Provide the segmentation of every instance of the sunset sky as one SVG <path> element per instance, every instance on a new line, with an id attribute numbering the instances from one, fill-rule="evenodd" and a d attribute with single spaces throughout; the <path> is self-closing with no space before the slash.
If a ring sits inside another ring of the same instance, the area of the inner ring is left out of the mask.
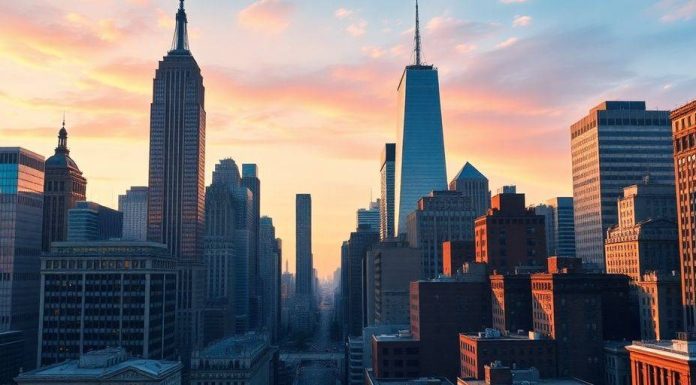
<path id="1" fill-rule="evenodd" d="M 239 163 L 258 163 L 262 182 L 262 213 L 273 217 L 290 269 L 294 273 L 294 194 L 312 193 L 314 206 L 314 262 L 323 278 L 339 266 L 340 245 L 355 227 L 355 211 L 379 193 L 379 158 L 383 143 L 396 140 L 396 87 L 404 66 L 412 61 L 413 2 L 405 0 L 187 0 L 191 50 L 202 68 L 206 89 L 207 133 L 207 181 L 217 160 L 231 156 Z M 468 160 L 489 177 L 493 191 L 503 184 L 516 184 L 530 204 L 572 193 L 568 126 L 604 99 L 646 100 L 649 108 L 670 109 L 696 97 L 696 0 L 421 0 L 424 60 L 439 67 L 449 179 Z M 116 208 L 118 195 L 133 185 L 147 185 L 149 114 L 153 72 L 171 45 L 178 0 L 7 0 L 0 2 L 0 146 L 21 146 L 50 157 L 65 110 L 71 153 L 88 180 L 88 199 Z"/>

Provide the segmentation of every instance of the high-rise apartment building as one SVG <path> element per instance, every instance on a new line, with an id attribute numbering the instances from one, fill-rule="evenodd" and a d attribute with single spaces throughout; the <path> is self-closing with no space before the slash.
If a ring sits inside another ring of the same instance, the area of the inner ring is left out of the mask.
<path id="1" fill-rule="evenodd" d="M 396 144 L 392 143 L 386 143 L 382 153 L 380 173 L 381 185 L 380 212 L 380 236 L 382 240 L 389 238 L 394 237 L 395 232 L 395 160 Z"/>
<path id="2" fill-rule="evenodd" d="M 380 198 L 375 201 L 370 203 L 369 207 L 366 209 L 360 208 L 362 209 L 357 210 L 356 217 L 356 228 L 362 225 L 368 226 L 374 231 L 380 232 L 381 225 L 380 224 L 381 221 L 380 216 Z"/>
<path id="3" fill-rule="evenodd" d="M 517 194 L 515 190 L 509 189 L 502 193 L 498 194 L 492 198 L 492 204 L 487 215 L 476 218 L 475 233 L 476 261 L 482 263 L 486 263 L 491 271 L 495 270 L 502 273 L 512 272 L 518 267 L 542 267 L 546 265 L 546 238 L 544 217 L 535 213 L 534 209 L 525 209 L 525 194 Z"/>
<path id="4" fill-rule="evenodd" d="M 281 292 L 280 291 L 282 262 L 275 235 L 275 229 L 272 218 L 263 216 L 260 221 L 259 232 L 259 270 L 261 305 L 262 322 L 261 326 L 267 330 L 272 344 L 276 343 L 279 337 L 280 323 Z"/>
<path id="5" fill-rule="evenodd" d="M 443 272 L 442 246 L 444 241 L 473 241 L 473 225 L 475 218 L 470 199 L 460 192 L 456 191 L 434 191 L 419 199 L 416 208 L 408 217 L 407 236 L 410 246 L 420 249 L 422 254 L 422 270 L 424 278 L 434 278 Z"/>
<path id="6" fill-rule="evenodd" d="M 206 231 L 204 241 L 204 253 L 207 271 L 207 301 L 205 335 L 206 342 L 234 333 L 245 333 L 249 327 L 249 278 L 248 271 L 251 230 L 253 223 L 253 194 L 241 184 L 241 177 L 236 163 L 231 159 L 223 159 L 217 164 L 213 173 L 212 184 L 206 188 Z"/>
<path id="7" fill-rule="evenodd" d="M 684 307 L 685 327 L 687 332 L 696 332 L 696 209 L 694 205 L 694 197 L 696 190 L 696 101 L 693 101 L 671 112 L 671 118 L 673 127 L 674 141 L 677 207 L 680 261 L 682 274 L 682 294 Z"/>
<path id="8" fill-rule="evenodd" d="M 259 255 L 258 251 L 259 245 L 259 231 L 261 196 L 261 184 L 258 175 L 258 166 L 255 164 L 242 164 L 242 186 L 246 187 L 252 194 L 252 208 L 250 234 L 249 249 L 248 279 L 249 281 L 249 302 L 250 326 L 255 329 L 259 324 L 261 320 L 261 301 L 259 271 Z"/>
<path id="9" fill-rule="evenodd" d="M 419 199 L 433 191 L 441 191 L 447 189 L 447 180 L 442 121 L 439 87 L 438 72 L 434 66 L 424 64 L 421 59 L 421 43 L 418 12 L 418 6 L 416 5 L 415 52 L 415 63 L 406 67 L 398 85 L 399 111 L 398 139 L 396 149 L 396 174 L 395 185 L 397 190 L 395 195 L 397 212 L 397 234 L 403 234 L 407 232 L 408 215 L 415 210 Z"/>
<path id="10" fill-rule="evenodd" d="M 153 98 L 151 103 L 149 169 L 148 220 L 148 240 L 165 244 L 178 263 L 179 275 L 177 314 L 177 329 L 178 345 L 186 368 L 191 349 L 200 341 L 202 332 L 202 318 L 205 287 L 205 270 L 203 262 L 203 246 L 205 211 L 204 185 L 205 169 L 205 144 L 206 120 L 203 78 L 200 69 L 189 48 L 187 32 L 187 17 L 182 1 L 176 16 L 176 28 L 171 49 L 159 64 L 153 83 Z"/>
<path id="11" fill-rule="evenodd" d="M 118 210 L 123 213 L 123 227 L 122 236 L 124 240 L 146 241 L 147 237 L 147 222 L 148 188 L 140 186 L 132 187 L 123 195 L 119 195 Z"/>
<path id="12" fill-rule="evenodd" d="M 471 163 L 467 162 L 462 168 L 449 185 L 450 190 L 462 192 L 471 199 L 476 218 L 477 217 L 484 215 L 490 207 L 491 199 L 491 194 L 488 179 L 479 170 L 474 167 Z"/>
<path id="13" fill-rule="evenodd" d="M 303 295 L 312 296 L 312 272 L 313 268 L 312 241 L 312 218 L 311 195 L 307 194 L 297 194 L 296 199 L 296 295 Z"/>
<path id="14" fill-rule="evenodd" d="M 545 223 L 547 243 L 547 255 L 551 256 L 570 257 L 575 257 L 575 231 L 574 220 L 573 197 L 559 197 L 550 199 L 543 204 L 534 207 L 536 214 L 545 216 Z"/>
<path id="15" fill-rule="evenodd" d="M 604 248 L 604 236 L 609 227 L 617 223 L 616 201 L 624 187 L 638 183 L 648 174 L 657 184 L 674 183 L 674 170 L 669 111 L 647 111 L 645 101 L 606 101 L 597 106 L 570 128 L 571 136 L 573 179 L 573 189 L 576 243 L 576 256 L 582 258 L 583 262 L 597 269 L 605 269 Z"/>
<path id="16" fill-rule="evenodd" d="M 86 181 L 76 163 L 70 156 L 70 152 L 67 145 L 68 134 L 63 120 L 63 127 L 59 130 L 58 145 L 55 150 L 55 154 L 46 160 L 45 165 L 44 198 L 43 212 L 42 251 L 49 251 L 51 242 L 63 241 L 67 240 L 68 220 L 68 210 L 74 207 L 77 202 L 86 200 Z"/>
<path id="17" fill-rule="evenodd" d="M 67 240 L 71 242 L 88 241 L 95 241 L 115 239 L 119 239 L 122 237 L 123 221 L 123 217 L 122 213 L 94 202 L 81 201 L 76 203 L 75 207 L 68 211 L 68 235 Z"/>
<path id="18" fill-rule="evenodd" d="M 176 263 L 164 245 L 148 242 L 109 241 L 105 242 L 64 242 L 54 243 L 51 252 L 41 261 L 41 298 L 38 348 L 40 352 L 38 364 L 42 366 L 77 358 L 88 352 L 109 347 L 121 346 L 132 356 L 155 359 L 175 359 L 177 355 L 175 343 L 175 320 L 177 280 Z"/>
<path id="19" fill-rule="evenodd" d="M 17 331 L 23 334 L 23 354 L 22 365 L 9 370 L 17 372 L 21 366 L 25 369 L 33 368 L 36 363 L 36 346 L 39 302 L 40 270 L 40 261 L 42 242 L 41 234 L 44 199 L 44 160 L 42 156 L 22 148 L 1 147 L 0 152 L 0 332 Z"/>

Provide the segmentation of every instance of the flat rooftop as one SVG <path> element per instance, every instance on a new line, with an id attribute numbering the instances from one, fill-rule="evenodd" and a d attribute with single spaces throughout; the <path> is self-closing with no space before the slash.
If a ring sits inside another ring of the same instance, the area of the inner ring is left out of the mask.
<path id="1" fill-rule="evenodd" d="M 223 359 L 246 358 L 251 358 L 262 352 L 265 347 L 268 346 L 268 341 L 266 336 L 262 334 L 253 333 L 249 333 L 244 335 L 229 337 L 212 343 L 196 354 L 194 358 L 207 359 L 212 359 L 219 358 Z"/>

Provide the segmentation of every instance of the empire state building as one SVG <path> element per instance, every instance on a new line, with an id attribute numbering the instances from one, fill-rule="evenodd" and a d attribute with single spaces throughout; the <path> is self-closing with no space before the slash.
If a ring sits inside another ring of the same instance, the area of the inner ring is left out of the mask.
<path id="1" fill-rule="evenodd" d="M 180 0 L 180 5 L 176 17 L 176 28 L 171 49 L 159 64 L 153 83 L 153 99 L 151 105 L 149 163 L 148 232 L 148 240 L 165 244 L 176 261 L 178 268 L 177 299 L 177 333 L 179 353 L 186 358 L 191 350 L 200 340 L 205 280 L 205 272 L 202 257 L 202 241 L 204 233 L 205 122 L 204 89 L 201 71 L 189 48 L 187 33 L 187 17 L 184 7 L 184 1 Z"/>

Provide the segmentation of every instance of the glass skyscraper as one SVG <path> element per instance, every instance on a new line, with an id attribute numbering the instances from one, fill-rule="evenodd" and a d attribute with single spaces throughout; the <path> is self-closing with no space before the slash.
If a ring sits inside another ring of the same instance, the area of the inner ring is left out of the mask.
<path id="1" fill-rule="evenodd" d="M 205 286 L 205 271 L 203 261 L 202 244 L 204 233 L 205 122 L 204 93 L 203 80 L 200 69 L 189 49 L 187 34 L 187 19 L 182 0 L 176 18 L 176 28 L 171 49 L 160 63 L 155 75 L 151 107 L 150 132 L 148 218 L 148 240 L 159 243 L 164 243 L 178 264 L 177 328 L 178 346 L 186 369 L 191 348 L 200 340 L 202 324 L 202 309 Z"/>
<path id="2" fill-rule="evenodd" d="M 447 190 L 446 167 L 439 87 L 438 72 L 434 66 L 421 63 L 419 23 L 418 18 L 418 8 L 416 8 L 416 63 L 406 67 L 398 87 L 400 118 L 396 151 L 396 207 L 398 208 L 397 227 L 398 234 L 406 233 L 408 215 L 415 210 L 419 199 L 433 191 Z"/>
<path id="3" fill-rule="evenodd" d="M 37 331 L 39 307 L 40 261 L 42 242 L 42 230 L 44 178 L 45 163 L 42 156 L 21 148 L 0 148 L 0 333 L 12 330 L 23 332 L 24 342 L 24 352 L 23 369 L 30 369 L 36 366 Z"/>
<path id="4" fill-rule="evenodd" d="M 380 171 L 381 181 L 380 216 L 380 236 L 382 240 L 394 237 L 394 231 L 395 221 L 394 217 L 395 211 L 395 160 L 396 144 L 392 143 L 386 143 L 382 155 L 381 167 Z"/>
<path id="5" fill-rule="evenodd" d="M 594 268 L 601 269 L 605 268 L 604 237 L 609 227 L 618 223 L 617 200 L 621 195 L 624 187 L 641 182 L 645 176 L 649 175 L 651 180 L 659 184 L 674 184 L 674 169 L 671 125 L 668 111 L 648 111 L 644 101 L 606 101 L 591 110 L 589 114 L 571 126 L 571 139 L 576 248 L 576 256 Z"/>

